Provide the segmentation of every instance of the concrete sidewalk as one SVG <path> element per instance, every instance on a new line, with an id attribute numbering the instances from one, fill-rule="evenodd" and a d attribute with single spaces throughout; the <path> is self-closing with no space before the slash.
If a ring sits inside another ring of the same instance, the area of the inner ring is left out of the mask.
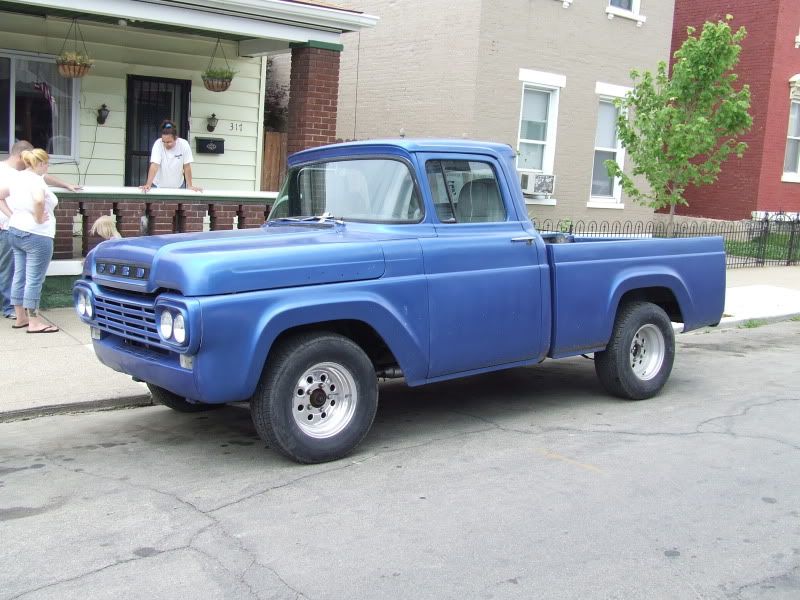
<path id="1" fill-rule="evenodd" d="M 33 335 L 11 328 L 12 321 L 0 321 L 0 421 L 25 418 L 54 413 L 151 404 L 151 398 L 145 385 L 103 366 L 96 358 L 92 349 L 89 328 L 80 322 L 72 307 L 47 311 L 42 313 L 62 330 L 55 334 Z M 725 314 L 720 327 L 736 327 L 748 321 L 769 321 L 784 320 L 800 314 L 800 267 L 769 267 L 757 269 L 736 269 L 727 271 Z"/>

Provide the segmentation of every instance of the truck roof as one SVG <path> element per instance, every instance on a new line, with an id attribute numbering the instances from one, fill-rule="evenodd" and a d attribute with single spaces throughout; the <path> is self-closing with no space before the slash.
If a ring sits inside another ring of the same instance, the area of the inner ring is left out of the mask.
<path id="1" fill-rule="evenodd" d="M 327 158 L 333 158 L 345 155 L 352 151 L 360 153 L 383 152 L 395 153 L 399 151 L 404 153 L 425 152 L 478 153 L 493 155 L 502 158 L 514 157 L 516 153 L 509 144 L 465 139 L 427 138 L 388 138 L 357 141 L 335 144 L 304 150 L 291 155 L 288 161 L 290 165 Z"/>

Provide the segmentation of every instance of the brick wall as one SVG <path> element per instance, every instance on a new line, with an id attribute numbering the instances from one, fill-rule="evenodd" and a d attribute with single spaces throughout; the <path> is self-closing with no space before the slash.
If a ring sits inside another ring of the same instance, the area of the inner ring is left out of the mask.
<path id="1" fill-rule="evenodd" d="M 112 215 L 116 217 L 117 228 L 123 238 L 145 235 L 153 235 L 186 232 L 203 232 L 206 215 L 210 217 L 209 229 L 213 231 L 233 229 L 235 221 L 239 229 L 260 227 L 269 215 L 271 206 L 265 202 L 244 204 L 225 202 L 202 203 L 117 201 L 94 199 L 90 201 L 74 200 L 61 200 L 56 209 L 56 234 L 54 242 L 54 259 L 74 259 L 79 254 L 83 256 L 101 242 L 102 238 L 90 235 L 89 230 L 96 219 L 102 215 Z M 83 234 L 80 240 L 74 239 L 73 230 L 74 218 L 79 215 L 81 221 Z M 146 231 L 141 230 L 144 223 Z"/>
<path id="2" fill-rule="evenodd" d="M 288 109 L 288 132 L 287 150 L 289 154 L 308 148 L 330 143 L 336 140 L 336 123 L 339 77 L 340 50 L 314 47 L 304 44 L 299 44 L 292 47 L 290 94 Z"/>
<path id="3" fill-rule="evenodd" d="M 678 49 L 686 37 L 687 24 L 700 29 L 705 21 L 723 19 L 727 13 L 734 16 L 732 27 L 746 26 L 748 34 L 743 43 L 740 63 L 736 70 L 740 82 L 749 84 L 751 92 L 751 113 L 754 122 L 751 131 L 741 139 L 749 144 L 743 159 L 731 158 L 724 164 L 718 181 L 712 185 L 688 189 L 685 194 L 690 206 L 676 208 L 677 214 L 724 219 L 747 219 L 755 210 L 800 210 L 800 184 L 787 184 L 780 181 L 786 142 L 789 106 L 788 78 L 800 70 L 800 50 L 794 49 L 794 38 L 800 25 L 800 5 L 794 0 L 776 0 L 766 3 L 753 0 L 709 0 L 701 3 L 694 0 L 677 0 L 673 34 L 673 52 Z"/>
<path id="4" fill-rule="evenodd" d="M 780 3 L 775 36 L 776 41 L 771 73 L 769 105 L 764 131 L 764 143 L 757 203 L 757 210 L 772 212 L 777 211 L 800 212 L 800 184 L 781 181 L 785 154 L 790 106 L 790 96 L 789 79 L 800 72 L 800 49 L 796 48 L 794 41 L 800 30 L 800 3 L 795 0 L 781 0 Z"/>

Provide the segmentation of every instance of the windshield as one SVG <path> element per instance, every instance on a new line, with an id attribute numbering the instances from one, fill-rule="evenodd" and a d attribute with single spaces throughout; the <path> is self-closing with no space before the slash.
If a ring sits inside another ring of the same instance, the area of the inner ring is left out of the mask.
<path id="1" fill-rule="evenodd" d="M 270 221 L 289 218 L 318 217 L 330 217 L 347 221 L 402 223 L 420 222 L 423 214 L 422 206 L 414 181 L 406 164 L 398 160 L 386 159 L 358 159 L 325 162 L 297 167 L 290 170 L 269 217 Z"/>

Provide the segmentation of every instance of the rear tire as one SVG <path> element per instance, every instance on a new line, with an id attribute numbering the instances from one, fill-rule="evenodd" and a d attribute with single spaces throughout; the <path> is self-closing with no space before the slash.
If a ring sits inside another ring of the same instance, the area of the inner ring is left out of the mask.
<path id="1" fill-rule="evenodd" d="M 377 411 L 378 397 L 377 377 L 372 362 L 360 347 L 347 337 L 326 332 L 314 332 L 295 335 L 285 340 L 271 352 L 261 380 L 251 402 L 251 413 L 256 430 L 263 439 L 283 454 L 301 463 L 319 463 L 338 459 L 350 453 L 363 439 L 369 431 Z"/>
<path id="2" fill-rule="evenodd" d="M 675 346 L 674 333 L 671 322 L 662 308 L 649 302 L 634 302 L 623 306 L 618 310 L 611 338 L 605 351 L 595 353 L 595 369 L 601 383 L 608 392 L 625 399 L 638 400 L 649 398 L 655 395 L 662 389 L 670 375 L 674 361 Z"/>
<path id="3" fill-rule="evenodd" d="M 159 404 L 166 406 L 176 411 L 186 413 L 192 413 L 203 412 L 220 408 L 225 405 L 219 404 L 191 403 L 184 398 L 165 389 L 155 385 L 147 383 L 148 388 L 154 401 Z"/>

